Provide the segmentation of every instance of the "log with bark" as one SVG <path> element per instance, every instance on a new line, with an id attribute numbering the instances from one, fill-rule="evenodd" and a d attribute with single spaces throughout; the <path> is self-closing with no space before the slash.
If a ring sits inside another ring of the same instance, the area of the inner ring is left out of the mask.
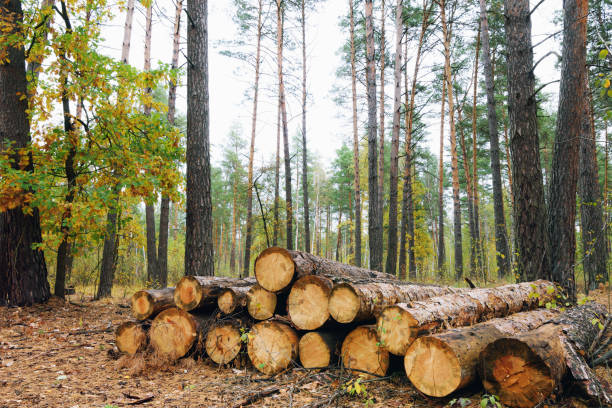
<path id="1" fill-rule="evenodd" d="M 452 329 L 441 333 L 417 338 L 409 347 L 404 359 L 405 372 L 412 383 L 418 390 L 427 395 L 435 397 L 443 397 L 474 382 L 478 377 L 479 353 L 490 343 L 503 337 L 529 331 L 542 325 L 558 315 L 558 311 L 546 309 L 538 309 L 531 311 L 517 313 L 504 318 L 497 318 L 471 326 Z"/>
<path id="2" fill-rule="evenodd" d="M 436 297 L 425 300 L 398 304 L 385 308 L 377 320 L 377 328 L 381 343 L 393 354 L 403 356 L 410 345 L 418 336 L 439 331 L 449 327 L 458 327 L 470 325 L 496 317 L 503 317 L 521 311 L 534 309 L 542 302 L 552 299 L 554 288 L 553 284 L 547 281 L 538 281 L 513 284 L 492 288 L 474 289 L 460 293 Z"/>
<path id="3" fill-rule="evenodd" d="M 335 285 L 329 297 L 329 313 L 337 322 L 342 323 L 360 322 L 377 318 L 384 308 L 399 303 L 408 303 L 414 301 L 427 299 L 431 297 L 463 292 L 468 289 L 437 286 L 411 284 L 402 281 L 392 282 L 342 283 Z"/>
<path id="4" fill-rule="evenodd" d="M 270 247 L 260 253 L 255 262 L 255 276 L 259 284 L 264 288 L 272 292 L 278 292 L 288 288 L 293 281 L 307 275 L 320 275 L 351 278 L 369 279 L 373 278 L 384 279 L 394 279 L 394 276 L 387 274 L 337 262 L 304 252 L 276 247 Z"/>
<path id="5" fill-rule="evenodd" d="M 176 306 L 186 311 L 193 310 L 199 308 L 213 307 L 217 305 L 217 297 L 226 289 L 240 287 L 251 287 L 256 281 L 252 278 L 246 278 L 242 279 L 225 277 L 203 276 L 184 276 L 178 283 L 174 292 L 174 301 Z"/>
<path id="6" fill-rule="evenodd" d="M 254 367 L 261 372 L 267 375 L 273 375 L 278 373 L 287 368 L 292 361 L 295 361 L 298 356 L 298 336 L 295 330 L 288 325 L 277 321 L 265 321 L 255 324 L 252 328 L 249 334 L 249 339 L 247 349 L 249 357 Z"/>
<path id="7" fill-rule="evenodd" d="M 335 331 L 312 331 L 303 335 L 299 342 L 299 354 L 301 363 L 304 368 L 321 368 L 328 367 L 335 359 L 339 351 L 343 338 L 343 334 Z"/>
<path id="8" fill-rule="evenodd" d="M 167 309 L 159 314 L 153 321 L 149 333 L 150 343 L 156 355 L 170 361 L 175 360 L 184 356 L 194 347 L 198 339 L 203 338 L 203 335 L 212 321 L 210 316 L 205 316 L 195 315 L 175 307 Z"/>
<path id="9" fill-rule="evenodd" d="M 257 320 L 265 320 L 271 318 L 274 314 L 277 307 L 277 296 L 276 294 L 265 289 L 258 284 L 254 284 L 247 292 L 247 309 L 250 316 Z"/>
<path id="10" fill-rule="evenodd" d="M 224 289 L 220 294 L 217 299 L 217 306 L 221 312 L 227 315 L 237 312 L 244 308 L 247 304 L 247 294 L 251 288 L 251 286 L 237 286 Z"/>
<path id="11" fill-rule="evenodd" d="M 148 342 L 147 330 L 151 327 L 149 322 L 144 322 L 128 321 L 120 324 L 115 331 L 116 337 L 116 345 L 120 352 L 126 353 L 132 355 L 145 349 Z"/>
<path id="12" fill-rule="evenodd" d="M 236 358 L 246 343 L 248 329 L 250 328 L 250 323 L 248 319 L 244 318 L 234 318 L 217 321 L 207 332 L 205 343 L 205 349 L 209 357 L 217 364 L 221 365 L 228 364 Z"/>
<path id="13" fill-rule="evenodd" d="M 534 330 L 511 337 L 505 337 L 492 342 L 481 352 L 479 373 L 486 391 L 491 394 L 497 395 L 503 404 L 514 407 L 531 407 L 540 403 L 549 397 L 561 383 L 565 376 L 571 376 L 573 380 L 585 393 L 600 405 L 610 405 L 612 401 L 607 384 L 600 382 L 583 358 L 599 331 L 597 321 L 604 321 L 605 307 L 595 302 L 591 302 L 584 305 L 571 308 L 549 322 Z"/>
<path id="14" fill-rule="evenodd" d="M 142 290 L 135 293 L 131 298 L 131 303 L 132 313 L 135 318 L 139 320 L 144 320 L 149 318 L 153 318 L 159 313 L 164 310 L 174 306 L 174 288 L 166 288 L 162 289 L 157 289 Z"/>
<path id="15" fill-rule="evenodd" d="M 328 302 L 333 285 L 332 281 L 324 276 L 308 275 L 297 280 L 293 285 L 287 299 L 287 311 L 288 315 L 295 327 L 301 330 L 315 330 L 321 327 L 329 318 Z"/>
<path id="16" fill-rule="evenodd" d="M 371 378 L 385 375 L 389 366 L 389 352 L 383 347 L 377 338 L 377 331 L 375 325 L 364 325 L 355 329 L 348 334 L 342 344 L 341 353 L 341 361 L 344 367 L 352 370 L 353 375 L 362 375 L 367 378 Z"/>

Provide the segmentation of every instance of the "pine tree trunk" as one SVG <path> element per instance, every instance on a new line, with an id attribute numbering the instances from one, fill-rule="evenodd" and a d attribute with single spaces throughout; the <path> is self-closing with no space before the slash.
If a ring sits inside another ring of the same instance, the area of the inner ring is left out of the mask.
<path id="1" fill-rule="evenodd" d="M 403 0 L 397 0 L 395 28 L 395 38 L 396 42 L 395 47 L 394 72 L 394 99 L 393 114 L 392 137 L 390 155 L 389 196 L 388 244 L 385 271 L 392 275 L 396 275 L 397 271 L 397 254 L 398 246 L 397 215 L 398 177 L 398 164 L 399 142 L 401 111 L 401 76 L 402 54 L 403 17 Z"/>
<path id="2" fill-rule="evenodd" d="M 581 238 L 584 256 L 583 260 L 584 274 L 588 277 L 586 293 L 599 285 L 608 282 L 608 272 L 606 266 L 606 246 L 604 232 L 603 210 L 599 183 L 595 131 L 591 113 L 592 107 L 590 102 L 585 105 L 585 113 L 582 119 L 582 133 L 580 139 L 579 189 L 581 217 Z M 587 81 L 587 93 L 590 100 L 591 96 Z"/>
<path id="3" fill-rule="evenodd" d="M 40 244 L 42 240 L 38 209 L 34 208 L 26 214 L 23 210 L 24 197 L 20 195 L 18 203 L 2 203 L 2 211 L 0 211 L 0 305 L 20 306 L 43 302 L 50 298 L 50 292 L 44 255 L 42 250 L 32 248 L 32 244 Z M 26 69 L 24 50 L 22 46 L 6 46 L 2 49 L 6 52 L 0 65 L 0 134 L 3 139 L 0 143 L 0 152 L 4 152 L 8 147 L 5 143 L 4 139 L 12 143 L 11 148 L 18 149 L 26 149 L 31 140 L 28 116 L 28 100 L 18 95 L 26 95 L 27 89 Z M 10 0 L 4 4 L 4 14 L 3 18 L 10 28 L 10 32 L 3 32 L 3 41 L 9 35 L 19 35 L 18 30 L 23 20 L 21 0 Z M 19 166 L 20 158 L 17 154 L 10 157 L 12 167 L 17 171 L 33 172 L 32 158 L 30 153 L 25 167 Z M 6 204 L 16 205 L 13 209 L 4 208 Z"/>
<path id="4" fill-rule="evenodd" d="M 477 105 L 478 83 L 478 67 L 481 36 L 481 26 L 479 25 L 476 44 L 475 64 L 474 73 L 473 103 L 472 112 L 472 169 L 473 173 L 472 178 L 473 213 L 474 223 L 474 233 L 476 248 L 476 252 L 478 273 L 482 273 L 486 280 L 483 267 L 483 253 L 480 229 L 479 203 L 477 153 Z"/>
<path id="5" fill-rule="evenodd" d="M 473 183 L 472 174 L 470 168 L 470 163 L 468 159 L 466 143 L 464 132 L 461 126 L 459 130 L 461 150 L 462 152 L 464 175 L 466 180 L 466 188 L 468 207 L 468 213 L 470 237 L 470 265 L 471 267 L 470 276 L 473 277 L 477 276 L 477 241 L 474 222 L 474 201 L 472 183 Z M 457 119 L 460 124 L 462 121 L 462 114 L 463 106 L 457 108 Z"/>
<path id="6" fill-rule="evenodd" d="M 449 113 L 450 138 L 452 179 L 453 193 L 454 225 L 455 276 L 458 280 L 462 278 L 463 274 L 462 242 L 461 223 L 461 210 L 459 193 L 458 160 L 456 142 L 456 135 L 454 114 L 453 85 L 450 58 L 450 39 L 451 41 L 450 28 L 447 24 L 445 9 L 445 0 L 440 1 L 441 17 L 441 21 L 444 39 L 445 65 L 445 72 Z"/>
<path id="7" fill-rule="evenodd" d="M 531 39 L 531 28 L 529 0 L 505 0 L 505 28 L 507 44 L 508 84 L 508 107 L 510 126 L 510 144 L 512 160 L 512 172 L 514 180 L 514 194 L 513 201 L 515 238 L 517 242 L 518 261 L 517 268 L 522 281 L 529 281 L 547 276 L 549 272 L 548 234 L 546 228 L 546 210 L 540 160 L 536 110 L 536 97 L 534 93 L 533 54 Z"/>
<path id="8" fill-rule="evenodd" d="M 487 113 L 490 147 L 490 155 L 492 175 L 494 216 L 495 228 L 496 260 L 498 271 L 498 278 L 504 278 L 510 271 L 510 256 L 506 228 L 501 176 L 499 140 L 495 97 L 494 80 L 491 58 L 489 37 L 488 20 L 485 0 L 480 0 L 481 35 L 482 43 L 482 57 L 484 69 L 487 98 Z M 508 168 L 509 180 L 512 178 L 510 168 Z"/>
<path id="9" fill-rule="evenodd" d="M 382 218 L 379 212 L 378 171 L 377 130 L 376 105 L 376 78 L 374 41 L 373 12 L 373 7 L 372 0 L 365 0 L 366 49 L 366 82 L 368 106 L 368 222 L 368 236 L 370 256 L 370 269 L 382 271 Z"/>
<path id="10" fill-rule="evenodd" d="M 444 129 L 446 90 L 446 80 L 442 80 L 442 87 L 441 109 L 440 120 L 440 142 L 439 155 L 438 178 L 438 249 L 438 270 L 440 278 L 443 278 L 446 271 L 445 246 L 444 241 L 444 165 Z"/>
<path id="11" fill-rule="evenodd" d="M 306 35 L 305 6 L 306 0 L 301 0 L 301 7 L 302 43 L 302 66 L 303 70 L 302 87 L 303 91 L 302 96 L 302 148 L 303 152 L 302 159 L 302 178 L 303 200 L 304 224 L 304 249 L 306 252 L 310 252 L 310 235 L 309 212 L 308 185 L 307 147 L 306 138 L 306 106 L 307 102 L 306 73 Z"/>
<path id="12" fill-rule="evenodd" d="M 230 259 L 229 268 L 231 275 L 234 275 L 236 270 L 236 235 L 237 213 L 237 198 L 238 194 L 237 187 L 238 180 L 236 175 L 234 175 L 233 191 L 232 214 L 232 220 L 230 252 Z M 234 169 L 235 173 L 238 169 Z"/>
<path id="13" fill-rule="evenodd" d="M 380 141 L 378 167 L 378 191 L 379 195 L 378 204 L 378 210 L 381 221 L 381 255 L 380 270 L 383 271 L 382 261 L 384 250 L 382 246 L 384 242 L 382 235 L 384 214 L 384 162 L 385 116 L 385 46 L 385 0 L 381 0 L 381 22 L 380 55 L 380 106 L 379 119 Z"/>
<path id="14" fill-rule="evenodd" d="M 160 210 L 160 225 L 158 249 L 158 268 L 160 287 L 167 287 L 168 269 L 168 243 L 170 204 L 170 199 L 166 194 L 162 194 Z M 180 48 L 180 23 L 182 11 L 183 0 L 177 0 L 174 25 L 172 61 L 172 69 L 178 69 L 178 60 Z M 170 81 L 169 86 L 167 120 L 173 126 L 175 122 L 176 98 L 176 91 L 177 85 L 175 81 Z"/>
<path id="15" fill-rule="evenodd" d="M 342 239 L 342 229 L 341 231 L 342 225 L 342 210 L 340 210 L 339 214 L 338 223 L 337 234 L 337 238 L 335 256 L 335 261 L 339 262 L 340 260 L 340 255 Z"/>
<path id="16" fill-rule="evenodd" d="M 188 82 L 187 143 L 186 206 L 185 275 L 214 275 L 214 258 L 212 237 L 211 233 L 212 215 L 210 172 L 208 82 L 208 57 L 207 0 L 188 0 L 188 13 L 191 22 L 188 26 L 188 36 L 187 40 L 188 52 Z"/>
<path id="17" fill-rule="evenodd" d="M 580 146 L 580 138 L 585 136 L 582 131 L 583 123 L 588 120 L 588 96 L 586 90 L 586 17 L 588 10 L 588 0 L 565 0 L 564 5 L 564 34 L 562 56 L 562 67 L 557 127 L 553 153 L 549 200 L 548 228 L 551 247 L 550 253 L 552 278 L 564 288 L 570 301 L 575 301 L 576 295 L 574 269 L 576 245 L 575 236 L 576 195 Z"/>
<path id="18" fill-rule="evenodd" d="M 275 173 L 275 186 L 273 214 L 274 219 L 273 246 L 276 246 L 280 237 L 280 221 L 279 217 L 280 197 L 280 139 L 281 135 L 280 130 L 281 129 L 280 96 L 277 109 L 277 139 L 276 150 Z"/>
<path id="19" fill-rule="evenodd" d="M 354 176 L 355 222 L 355 229 L 354 262 L 356 266 L 360 267 L 362 258 L 361 247 L 361 205 L 360 186 L 359 163 L 359 142 L 357 122 L 357 105 L 355 47 L 355 26 L 354 19 L 353 0 L 349 0 L 350 18 L 350 32 L 351 54 L 351 69 L 352 91 L 353 131 L 353 150 Z"/>

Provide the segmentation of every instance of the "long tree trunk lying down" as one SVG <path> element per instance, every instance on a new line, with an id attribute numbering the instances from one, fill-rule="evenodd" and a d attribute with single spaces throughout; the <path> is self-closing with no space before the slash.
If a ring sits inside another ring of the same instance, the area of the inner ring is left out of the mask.
<path id="1" fill-rule="evenodd" d="M 159 314 L 153 321 L 149 333 L 150 343 L 157 357 L 164 360 L 173 361 L 186 355 L 203 335 L 209 326 L 208 317 L 194 315 L 178 308 L 169 308 Z"/>
<path id="2" fill-rule="evenodd" d="M 598 401 L 598 405 L 607 405 L 612 403 L 609 393 L 604 389 L 582 357 L 587 351 L 598 334 L 599 330 L 596 319 L 602 319 L 606 311 L 604 306 L 593 301 L 582 306 L 578 306 L 568 310 L 551 321 L 534 330 L 511 337 L 501 338 L 488 345 L 481 353 L 479 372 L 484 386 L 488 393 L 497 395 L 503 404 L 514 407 L 533 407 L 548 398 L 566 375 L 571 375 L 573 379 L 586 394 Z"/>
<path id="3" fill-rule="evenodd" d="M 140 351 L 144 350 L 148 342 L 147 330 L 149 329 L 151 323 L 145 322 L 128 321 L 119 325 L 115 331 L 116 337 L 116 345 L 120 352 L 126 353 L 132 355 Z"/>
<path id="4" fill-rule="evenodd" d="M 272 292 L 278 292 L 289 287 L 293 280 L 308 275 L 319 275 L 366 279 L 370 278 L 387 279 L 395 279 L 392 275 L 337 262 L 304 252 L 276 247 L 270 247 L 260 253 L 255 262 L 255 276 L 259 284 L 264 288 Z"/>
<path id="5" fill-rule="evenodd" d="M 321 368 L 328 367 L 335 359 L 338 353 L 341 344 L 344 337 L 342 333 L 328 331 L 322 332 L 316 331 L 312 331 L 303 335 L 299 342 L 299 355 L 301 363 L 304 368 Z"/>
<path id="6" fill-rule="evenodd" d="M 377 318 L 384 308 L 399 303 L 408 303 L 414 301 L 427 299 L 431 297 L 463 292 L 470 289 L 425 285 L 412 284 L 403 281 L 393 282 L 342 283 L 335 285 L 329 297 L 329 313 L 337 322 L 342 323 L 360 322 Z"/>
<path id="7" fill-rule="evenodd" d="M 143 320 L 154 317 L 159 313 L 164 310 L 174 306 L 174 288 L 165 288 L 163 289 L 158 289 L 142 290 L 135 293 L 131 298 L 131 303 L 132 313 L 135 318 L 139 320 Z"/>
<path id="8" fill-rule="evenodd" d="M 253 278 L 246 278 L 242 279 L 210 276 L 185 276 L 177 283 L 174 295 L 174 301 L 176 306 L 186 311 L 189 311 L 198 308 L 213 306 L 217 304 L 217 298 L 225 289 L 243 286 L 250 286 L 256 283 Z"/>
<path id="9" fill-rule="evenodd" d="M 371 378 L 375 376 L 384 376 L 389 366 L 389 362 L 390 358 L 389 353 L 380 343 L 377 338 L 376 325 L 367 325 L 356 328 L 347 335 L 342 345 L 341 352 L 341 360 L 344 367 L 348 369 L 353 369 L 352 373 L 355 375 L 363 375 L 367 378 Z"/>
<path id="10" fill-rule="evenodd" d="M 245 318 L 234 318 L 218 321 L 208 330 L 205 342 L 205 349 L 208 355 L 216 364 L 223 365 L 232 362 L 238 355 L 242 349 L 243 345 L 246 344 L 243 340 L 243 335 L 250 326 L 249 320 Z"/>
<path id="11" fill-rule="evenodd" d="M 276 294 L 265 289 L 258 284 L 256 284 L 251 287 L 247 293 L 247 309 L 250 316 L 257 320 L 265 320 L 273 316 L 277 307 L 277 296 Z"/>
<path id="12" fill-rule="evenodd" d="M 290 363 L 298 357 L 298 342 L 299 338 L 295 330 L 283 323 L 275 321 L 264 321 L 253 326 L 249 335 L 249 340 L 247 349 L 249 357 L 254 367 L 264 374 L 271 375 L 276 374 L 288 367 Z"/>
<path id="13" fill-rule="evenodd" d="M 378 319 L 377 323 L 380 340 L 391 353 L 404 356 L 411 343 L 419 336 L 431 332 L 440 331 L 448 327 L 458 327 L 470 325 L 496 317 L 503 317 L 517 312 L 536 308 L 540 302 L 546 301 L 552 298 L 552 294 L 548 293 L 547 288 L 554 288 L 553 283 L 541 280 L 533 282 L 527 282 L 502 286 L 495 288 L 475 289 L 458 294 L 454 294 L 436 297 L 423 301 L 418 301 L 398 304 L 385 308 Z"/>
<path id="14" fill-rule="evenodd" d="M 504 318 L 496 318 L 473 326 L 451 329 L 443 333 L 421 337 L 415 340 L 409 348 L 404 359 L 404 365 L 406 373 L 412 384 L 421 392 L 427 395 L 437 397 L 443 397 L 474 382 L 478 377 L 479 354 L 490 343 L 505 336 L 513 335 L 535 329 L 558 315 L 558 311 L 547 309 L 539 309 L 532 311 L 517 313 Z"/>
<path id="15" fill-rule="evenodd" d="M 247 294 L 252 286 L 236 286 L 234 287 L 230 287 L 222 290 L 217 299 L 217 305 L 220 311 L 225 314 L 228 315 L 238 311 L 243 308 L 247 306 Z"/>
<path id="16" fill-rule="evenodd" d="M 288 315 L 295 327 L 301 330 L 315 330 L 321 327 L 329 318 L 329 313 L 328 304 L 333 285 L 332 281 L 324 276 L 308 275 L 297 280 L 293 285 L 287 299 L 287 309 Z"/>

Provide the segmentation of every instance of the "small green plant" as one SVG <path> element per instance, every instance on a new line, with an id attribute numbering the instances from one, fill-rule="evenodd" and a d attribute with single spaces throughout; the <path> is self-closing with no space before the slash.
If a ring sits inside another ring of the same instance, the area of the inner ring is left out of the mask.
<path id="1" fill-rule="evenodd" d="M 118 408 L 118 406 L 110 404 L 105 404 L 104 408 Z"/>
<path id="2" fill-rule="evenodd" d="M 195 389 L 195 385 L 191 384 L 187 384 L 189 385 L 184 385 L 183 390 L 186 391 L 191 391 L 191 390 Z"/>
<path id="3" fill-rule="evenodd" d="M 349 380 L 345 384 L 346 389 L 347 393 L 351 396 L 357 396 L 362 397 L 365 406 L 367 407 L 373 405 L 374 401 L 368 394 L 366 387 L 363 383 L 363 377 L 360 376 L 359 378 Z"/>
<path id="4" fill-rule="evenodd" d="M 502 408 L 502 404 L 499 402 L 499 398 L 496 395 L 484 394 L 481 399 L 480 406 L 482 408 Z"/>
<path id="5" fill-rule="evenodd" d="M 245 344 L 247 344 L 252 337 L 253 337 L 251 333 L 246 330 L 248 329 L 241 327 L 240 330 L 240 335 L 241 333 L 240 340 Z"/>
<path id="6" fill-rule="evenodd" d="M 461 397 L 460 398 L 456 398 L 449 401 L 448 406 L 453 408 L 457 407 L 464 408 L 471 404 L 471 400 L 467 398 Z"/>

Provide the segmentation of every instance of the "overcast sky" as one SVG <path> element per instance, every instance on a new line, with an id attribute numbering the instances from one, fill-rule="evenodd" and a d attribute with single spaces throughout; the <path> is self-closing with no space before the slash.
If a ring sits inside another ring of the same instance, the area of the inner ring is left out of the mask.
<path id="1" fill-rule="evenodd" d="M 307 18 L 308 82 L 307 135 L 310 154 L 319 158 L 324 165 L 330 163 L 342 141 L 352 137 L 352 130 L 350 112 L 338 107 L 334 101 L 331 91 L 335 84 L 348 85 L 336 78 L 336 71 L 342 62 L 337 52 L 350 35 L 339 27 L 341 16 L 345 15 L 348 7 L 345 0 L 328 0 L 317 5 Z M 219 162 L 221 149 L 231 128 L 239 125 L 245 139 L 249 140 L 251 127 L 253 69 L 235 59 L 221 55 L 220 51 L 228 48 L 219 43 L 237 38 L 237 32 L 231 17 L 234 13 L 232 0 L 209 0 L 210 136 L 213 162 Z M 275 70 L 275 61 L 271 59 L 262 65 L 264 79 L 258 114 L 256 145 L 256 165 L 260 165 L 276 151 L 276 98 L 273 93 Z M 157 61 L 169 63 L 171 58 L 174 11 L 173 1 L 158 1 L 153 30 L 152 60 L 155 67 Z M 559 0 L 546 0 L 532 15 L 532 35 L 534 44 L 559 29 L 552 22 L 555 12 L 563 6 Z M 123 34 L 124 13 L 118 10 L 112 25 L 103 30 L 105 53 L 119 58 Z M 139 4 L 134 21 L 130 63 L 140 69 L 143 65 L 144 17 L 143 8 Z M 295 97 L 289 96 L 287 102 L 290 136 L 296 135 L 301 127 L 301 95 L 298 91 Z M 558 78 L 560 74 L 554 67 L 556 56 L 549 56 L 536 67 L 536 74 L 544 83 Z M 431 120 L 427 129 L 425 143 L 436 156 L 439 140 L 439 121 Z M 535 49 L 535 61 L 551 50 L 559 51 L 559 41 L 551 39 Z M 387 73 L 386 96 L 391 107 L 393 94 L 392 73 L 390 69 Z M 186 112 L 185 86 L 179 92 L 177 102 L 179 112 Z M 286 61 L 285 65 L 293 64 L 296 70 L 295 75 L 300 75 L 301 61 L 300 54 L 295 54 L 296 60 Z M 393 29 L 388 19 L 386 29 L 388 48 L 394 44 Z M 558 94 L 558 83 L 547 87 L 547 92 Z M 185 26 L 182 25 L 182 49 L 185 53 Z M 288 22 L 288 30 L 297 30 L 298 22 Z M 299 84 L 299 78 L 288 78 L 288 82 Z M 185 58 L 181 54 L 180 64 L 185 64 Z M 393 49 L 388 49 L 387 53 L 392 57 Z M 389 130 L 391 117 L 386 121 Z M 378 16 L 374 24 L 380 24 Z"/>

